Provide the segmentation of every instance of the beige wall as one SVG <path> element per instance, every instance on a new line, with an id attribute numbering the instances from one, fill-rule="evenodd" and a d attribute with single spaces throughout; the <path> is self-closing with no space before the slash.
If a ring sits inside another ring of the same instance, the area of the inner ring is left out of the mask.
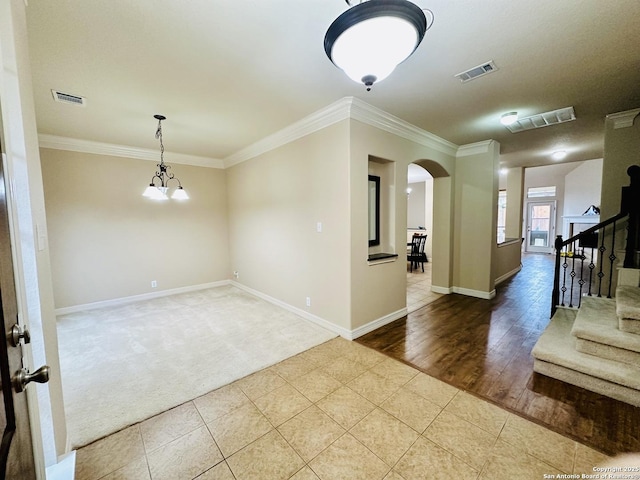
<path id="1" fill-rule="evenodd" d="M 627 173 L 628 167 L 632 165 L 640 165 L 640 120 L 638 111 L 622 112 L 628 118 L 633 120 L 632 125 L 615 129 L 616 123 L 609 115 L 605 123 L 605 128 L 602 189 L 601 198 L 601 209 L 600 220 L 604 221 L 620 212 L 621 200 L 621 187 L 629 185 L 630 179 Z M 614 250 L 618 258 L 618 262 L 622 264 L 624 257 L 623 251 L 626 245 L 626 222 L 617 222 L 616 227 L 616 233 Z M 617 282 L 617 275 L 613 275 L 611 289 L 614 295 Z M 608 291 L 609 285 L 608 279 L 606 275 L 603 280 L 603 291 Z M 608 231 L 604 242 L 608 249 L 611 242 L 611 235 Z M 608 269 L 608 260 L 605 261 Z"/>
<path id="2" fill-rule="evenodd" d="M 191 197 L 186 202 L 172 201 L 158 202 L 141 196 L 156 168 L 154 163 L 149 161 L 48 149 L 41 149 L 41 156 L 51 253 L 52 270 L 56 307 L 60 308 L 203 284 L 227 279 L 229 271 L 225 175 L 224 170 L 176 164 L 171 168 Z M 151 289 L 151 280 L 157 281 L 157 288 Z"/>
<path id="3" fill-rule="evenodd" d="M 406 194 L 408 165 L 422 159 L 433 160 L 450 172 L 453 168 L 454 159 L 447 154 L 389 133 L 355 120 L 351 120 L 350 168 L 351 204 L 351 251 L 350 255 L 351 269 L 351 326 L 353 330 L 406 308 L 406 229 L 407 209 Z M 367 186 L 368 165 L 371 157 L 388 160 L 395 173 L 394 182 L 385 193 L 391 197 L 394 211 L 390 213 L 391 225 L 389 253 L 396 253 L 400 256 L 393 262 L 372 265 L 368 263 Z M 434 227 L 434 255 L 432 269 L 434 279 L 448 276 L 449 259 L 444 252 L 441 256 L 437 248 L 450 242 L 450 236 L 443 240 L 442 235 L 447 235 L 446 227 L 441 230 Z M 447 204 L 451 198 L 442 198 L 442 191 L 437 188 L 439 178 L 434 180 L 434 226 L 436 222 L 436 214 L 441 202 Z M 440 275 L 442 268 L 448 272 Z"/>
<path id="4" fill-rule="evenodd" d="M 494 294 L 494 278 L 492 259 L 496 246 L 497 230 L 498 163 L 499 145 L 495 140 L 462 147 L 459 151 L 456 161 L 455 190 L 453 281 L 455 290 L 461 293 L 488 298 Z"/>
<path id="5" fill-rule="evenodd" d="M 506 238 L 522 238 L 523 219 L 524 175 L 524 169 L 520 167 L 514 168 L 508 169 L 506 176 L 507 207 L 506 214 L 505 234 Z"/>
<path id="6" fill-rule="evenodd" d="M 606 219 L 617 214 L 620 210 L 621 187 L 629 185 L 629 177 L 626 172 L 628 167 L 632 165 L 640 165 L 640 118 L 631 114 L 634 119 L 632 126 L 614 129 L 614 122 L 609 118 L 605 123 L 605 150 L 603 162 L 603 172 L 601 206 L 601 220 Z"/>
<path id="7" fill-rule="evenodd" d="M 349 195 L 349 123 L 345 120 L 232 167 L 226 170 L 229 208 L 230 242 L 230 272 L 237 271 L 239 275 L 238 282 L 248 287 L 329 322 L 342 329 L 350 330 L 349 213 L 351 207 Z M 367 187 L 366 169 L 362 187 Z M 306 306 L 306 297 L 311 299 L 311 306 Z M 359 209 L 366 215 L 366 204 Z M 317 231 L 319 221 L 322 225 L 322 232 Z"/>

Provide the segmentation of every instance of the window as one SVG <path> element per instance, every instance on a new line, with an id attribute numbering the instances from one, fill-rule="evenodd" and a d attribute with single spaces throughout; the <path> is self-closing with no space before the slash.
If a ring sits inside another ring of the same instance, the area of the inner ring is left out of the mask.
<path id="1" fill-rule="evenodd" d="M 506 190 L 500 190 L 498 197 L 498 208 L 497 231 L 497 243 L 501 243 L 505 241 L 506 210 L 507 204 L 507 194 Z"/>
<path id="2" fill-rule="evenodd" d="M 557 196 L 556 195 L 556 186 L 546 186 L 544 187 L 532 187 L 528 188 L 527 193 L 527 198 L 553 197 Z"/>

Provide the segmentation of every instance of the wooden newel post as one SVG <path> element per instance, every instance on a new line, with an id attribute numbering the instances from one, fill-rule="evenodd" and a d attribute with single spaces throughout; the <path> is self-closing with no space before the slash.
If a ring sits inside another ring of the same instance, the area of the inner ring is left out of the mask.
<path id="1" fill-rule="evenodd" d="M 551 317 L 553 317 L 556 310 L 556 307 L 559 303 L 559 297 L 560 289 L 559 285 L 561 257 L 561 253 L 563 240 L 561 235 L 557 235 L 554 246 L 556 251 L 555 267 L 554 274 L 554 281 L 552 293 Z"/>
<path id="2" fill-rule="evenodd" d="M 634 165 L 627 168 L 627 173 L 630 177 L 630 185 L 622 188 L 621 211 L 629 214 L 628 228 L 624 262 L 623 265 L 626 268 L 640 268 L 640 166 Z"/>

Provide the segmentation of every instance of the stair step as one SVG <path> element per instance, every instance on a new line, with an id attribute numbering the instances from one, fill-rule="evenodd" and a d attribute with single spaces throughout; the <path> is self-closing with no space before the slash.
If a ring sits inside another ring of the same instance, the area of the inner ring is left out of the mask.
<path id="1" fill-rule="evenodd" d="M 619 285 L 616 290 L 617 312 L 619 319 L 619 329 L 629 333 L 640 334 L 640 287 L 628 285 Z"/>
<path id="2" fill-rule="evenodd" d="M 618 318 L 616 314 L 616 300 L 596 297 L 583 297 L 571 332 L 576 338 L 576 349 L 580 352 L 634 365 L 640 365 L 640 335 L 624 332 L 619 329 Z"/>
<path id="3" fill-rule="evenodd" d="M 604 395 L 640 407 L 640 366 L 634 367 L 628 364 L 598 357 L 580 352 L 575 349 L 575 337 L 570 333 L 577 314 L 574 310 L 559 308 L 533 349 L 532 354 L 534 358 L 534 371 L 539 373 Z"/>

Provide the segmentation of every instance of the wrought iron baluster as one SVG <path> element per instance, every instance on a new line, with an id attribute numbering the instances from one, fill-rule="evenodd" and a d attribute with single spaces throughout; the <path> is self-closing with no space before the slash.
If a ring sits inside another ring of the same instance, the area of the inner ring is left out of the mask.
<path id="1" fill-rule="evenodd" d="M 573 308 L 574 281 L 576 274 L 575 270 L 576 252 L 576 241 L 573 241 L 571 247 L 571 270 L 569 274 L 570 278 L 569 301 L 569 308 Z"/>
<path id="2" fill-rule="evenodd" d="M 614 262 L 617 258 L 615 254 L 615 241 L 616 223 L 614 220 L 612 227 L 612 234 L 611 253 L 609 256 L 610 263 L 609 280 L 607 298 L 611 298 L 612 280 L 613 272 L 614 268 L 613 266 Z"/>
<path id="3" fill-rule="evenodd" d="M 595 269 L 594 258 L 594 248 L 596 248 L 592 246 L 591 248 L 590 257 L 590 262 L 588 266 L 589 270 L 589 281 L 588 292 L 588 296 L 592 296 L 593 269 L 594 270 Z"/>
<path id="4" fill-rule="evenodd" d="M 601 240 L 601 244 L 598 250 L 600 255 L 599 270 L 597 274 L 598 278 L 598 290 L 597 297 L 602 297 L 601 291 L 602 287 L 602 280 L 605 275 L 603 272 L 603 263 L 604 253 L 606 250 L 604 243 L 606 229 L 604 226 L 602 230 Z"/>

